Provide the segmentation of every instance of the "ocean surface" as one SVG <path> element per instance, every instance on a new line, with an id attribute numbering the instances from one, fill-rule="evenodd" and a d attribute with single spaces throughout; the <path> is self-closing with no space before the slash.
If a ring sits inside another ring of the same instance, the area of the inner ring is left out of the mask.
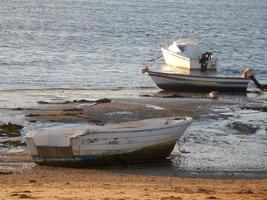
<path id="1" fill-rule="evenodd" d="M 247 67 L 253 68 L 259 81 L 267 81 L 267 33 L 267 0 L 251 0 L 223 0 L 219 1 L 211 0 L 138 0 L 134 1 L 128 0 L 57 0 L 53 1 L 37 0 L 9 0 L 0 2 L 0 90 L 19 89 L 62 88 L 132 88 L 155 87 L 150 78 L 140 72 L 143 65 L 148 65 L 155 70 L 161 70 L 160 66 L 164 64 L 163 57 L 153 62 L 147 61 L 160 55 L 161 42 L 168 42 L 178 38 L 191 38 L 199 42 L 205 51 L 212 51 L 219 59 L 218 72 L 228 75 L 239 75 Z"/>

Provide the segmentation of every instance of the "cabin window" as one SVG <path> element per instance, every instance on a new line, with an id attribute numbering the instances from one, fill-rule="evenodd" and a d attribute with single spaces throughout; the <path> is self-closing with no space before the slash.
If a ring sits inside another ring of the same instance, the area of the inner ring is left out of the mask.
<path id="1" fill-rule="evenodd" d="M 180 50 L 182 52 L 186 51 L 186 46 L 184 45 L 178 45 L 178 47 Z"/>

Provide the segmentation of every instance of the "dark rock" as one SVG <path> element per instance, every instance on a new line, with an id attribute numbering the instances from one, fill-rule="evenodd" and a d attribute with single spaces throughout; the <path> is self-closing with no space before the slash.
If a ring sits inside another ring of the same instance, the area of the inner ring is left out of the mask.
<path id="1" fill-rule="evenodd" d="M 184 154 L 190 153 L 190 151 L 182 150 L 179 151 L 182 153 L 186 153 Z"/>
<path id="2" fill-rule="evenodd" d="M 22 125 L 14 124 L 10 122 L 0 125 L 0 138 L 1 136 L 12 137 L 16 137 L 21 136 L 21 133 L 20 132 L 23 127 Z"/>
<path id="3" fill-rule="evenodd" d="M 55 102 L 57 101 L 53 102 L 41 101 L 37 101 L 38 104 L 66 104 L 76 102 L 75 99 L 73 102 L 69 101 Z"/>
<path id="4" fill-rule="evenodd" d="M 80 100 L 74 100 L 73 102 L 78 103 L 91 103 L 95 101 L 93 101 L 82 99 Z M 67 100 L 68 103 L 72 103 L 72 102 L 68 102 Z"/>
<path id="5" fill-rule="evenodd" d="M 16 108 L 12 109 L 14 110 L 24 110 L 20 107 Z"/>
<path id="6" fill-rule="evenodd" d="M 207 197 L 207 199 L 220 199 L 214 196 L 209 196 L 211 197 Z"/>
<path id="7" fill-rule="evenodd" d="M 227 126 L 237 131 L 238 131 L 239 134 L 254 134 L 259 128 L 254 126 L 251 124 L 245 124 L 241 122 L 234 122 L 230 124 L 227 124 Z"/>
<path id="8" fill-rule="evenodd" d="M 77 103 L 107 103 L 111 102 L 111 99 L 105 98 L 101 99 L 99 99 L 95 101 L 93 100 L 88 100 L 84 99 L 78 100 L 69 101 L 57 102 L 51 102 L 41 101 L 37 101 L 38 104 L 62 104 Z"/>
<path id="9" fill-rule="evenodd" d="M 25 194 L 20 194 L 19 197 L 22 198 L 33 198 L 29 195 Z"/>
<path id="10" fill-rule="evenodd" d="M 2 144 L 5 146 L 12 147 L 25 146 L 26 144 L 26 143 L 21 141 L 7 140 L 8 141 L 4 141 L 0 142 Z"/>
<path id="11" fill-rule="evenodd" d="M 170 95 L 162 96 L 162 98 L 183 98 L 185 97 L 177 94 L 174 94 Z"/>
<path id="12" fill-rule="evenodd" d="M 48 102 L 42 101 L 37 101 L 38 104 L 50 104 Z"/>
<path id="13" fill-rule="evenodd" d="M 111 99 L 105 98 L 101 99 L 96 100 L 96 103 L 110 103 L 111 101 Z"/>
<path id="14" fill-rule="evenodd" d="M 246 110 L 255 110 L 263 112 L 267 112 L 267 106 L 265 105 L 244 105 L 246 106 L 241 106 L 241 109 Z"/>
<path id="15" fill-rule="evenodd" d="M 31 114 L 33 113 L 25 115 L 27 117 L 32 117 L 39 116 L 41 115 L 35 114 Z"/>
<path id="16" fill-rule="evenodd" d="M 14 173 L 11 171 L 1 170 L 0 173 L 0 175 L 8 175 Z"/>
<path id="17" fill-rule="evenodd" d="M 154 97 L 152 95 L 146 94 L 142 94 L 139 96 L 144 97 Z"/>

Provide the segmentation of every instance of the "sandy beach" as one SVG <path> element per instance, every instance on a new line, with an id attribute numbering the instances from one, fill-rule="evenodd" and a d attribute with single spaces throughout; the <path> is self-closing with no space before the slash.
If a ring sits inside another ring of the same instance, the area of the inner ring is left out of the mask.
<path id="1" fill-rule="evenodd" d="M 89 199 L 116 200 L 141 199 L 146 200 L 150 199 L 171 200 L 194 199 L 234 199 L 263 200 L 267 198 L 267 179 L 261 179 L 196 179 L 173 177 L 127 175 L 122 173 L 109 172 L 109 170 L 101 169 L 76 169 L 66 168 L 40 167 L 31 163 L 29 156 L 25 154 L 19 154 L 16 156 L 14 155 L 9 159 L 14 160 L 24 158 L 25 163 L 33 165 L 30 169 L 26 169 L 6 175 L 0 174 L 0 193 L 1 199 L 79 199 Z"/>

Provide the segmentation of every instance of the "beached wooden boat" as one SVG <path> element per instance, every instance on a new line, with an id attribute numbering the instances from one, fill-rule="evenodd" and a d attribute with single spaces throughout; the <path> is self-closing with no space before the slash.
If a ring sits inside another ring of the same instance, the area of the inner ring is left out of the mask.
<path id="1" fill-rule="evenodd" d="M 26 143 L 34 161 L 39 164 L 50 165 L 57 165 L 64 166 L 68 165 L 75 166 L 86 166 L 104 164 L 123 164 L 147 162 L 165 158 L 170 154 L 179 138 L 184 134 L 192 119 L 188 117 L 178 118 L 171 117 L 167 118 L 159 118 L 123 123 L 112 125 L 84 127 L 85 126 L 75 126 L 63 128 L 61 127 L 56 127 L 41 129 L 29 132 L 26 136 Z"/>
<path id="2" fill-rule="evenodd" d="M 208 92 L 212 91 L 233 92 L 246 92 L 249 83 L 249 79 L 241 77 L 226 77 L 208 76 L 190 75 L 186 74 L 166 73 L 150 71 L 148 67 L 145 67 L 142 71 L 143 73 L 147 72 L 154 82 L 158 87 L 164 90 L 183 91 L 197 92 L 204 91 Z"/>

